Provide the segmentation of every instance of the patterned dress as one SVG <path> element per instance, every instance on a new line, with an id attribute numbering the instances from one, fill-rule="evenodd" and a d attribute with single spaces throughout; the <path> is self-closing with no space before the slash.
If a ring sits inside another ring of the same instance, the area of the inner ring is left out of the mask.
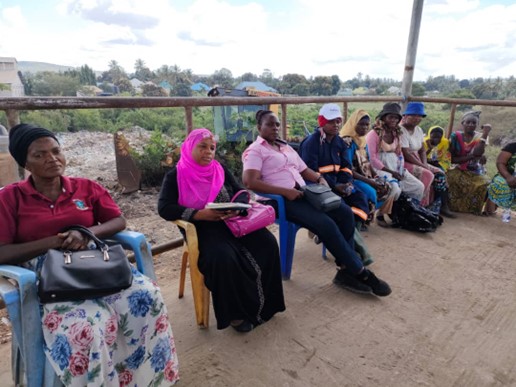
<path id="1" fill-rule="evenodd" d="M 153 282 L 133 268 L 133 282 L 131 287 L 118 293 L 97 299 L 72 302 L 61 302 L 44 304 L 42 320 L 46 355 L 65 386 L 172 386 L 178 379 L 178 364 L 172 332 L 168 320 L 167 311 L 158 286 Z"/>
<path id="2" fill-rule="evenodd" d="M 488 188 L 488 198 L 502 208 L 511 208 L 516 198 L 516 190 L 510 187 L 504 177 L 497 173 L 493 178 Z M 502 150 L 503 151 L 511 153 L 512 155 L 507 164 L 507 169 L 513 176 L 516 169 L 516 142 L 513 142 L 506 145 Z"/>
<path id="3" fill-rule="evenodd" d="M 47 358 L 65 386 L 171 386 L 178 380 L 178 364 L 174 341 L 165 306 L 160 290 L 156 284 L 133 268 L 133 281 L 130 288 L 102 298 L 81 301 L 48 303 L 41 306 L 45 351 Z M 51 201 L 36 191 L 31 179 L 15 183 L 0 190 L 0 241 L 5 244 L 29 242 L 57 234 L 62 229 L 73 224 L 80 224 L 86 227 L 106 222 L 121 215 L 121 211 L 106 190 L 97 183 L 87 179 L 61 176 L 62 192 L 56 201 Z M 21 264 L 38 274 L 46 255 L 42 255 Z"/>
<path id="4" fill-rule="evenodd" d="M 482 209 L 485 202 L 489 180 L 485 175 L 481 174 L 478 169 L 478 163 L 472 162 L 458 165 L 448 171 L 446 175 L 449 186 L 450 206 L 451 210 L 457 212 L 473 213 L 480 216 Z M 472 141 L 468 143 L 463 140 L 462 132 L 453 132 L 450 138 L 450 150 L 453 156 L 464 156 L 471 153 L 480 140 L 480 133 L 476 133 Z"/>

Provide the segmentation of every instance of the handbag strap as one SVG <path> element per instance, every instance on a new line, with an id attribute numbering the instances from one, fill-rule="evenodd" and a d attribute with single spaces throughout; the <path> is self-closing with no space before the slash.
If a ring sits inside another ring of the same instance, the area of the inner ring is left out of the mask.
<path id="1" fill-rule="evenodd" d="M 233 202 L 235 201 L 237 197 L 245 193 L 247 197 L 247 201 L 249 204 L 251 197 L 249 191 L 243 189 L 241 190 L 240 190 L 234 194 L 230 201 Z"/>
<path id="2" fill-rule="evenodd" d="M 98 238 L 92 231 L 85 227 L 80 225 L 73 225 L 69 227 L 64 231 L 78 231 L 82 234 L 86 236 L 90 239 L 93 240 L 96 245 L 98 249 L 102 250 L 106 248 L 107 244 Z"/>

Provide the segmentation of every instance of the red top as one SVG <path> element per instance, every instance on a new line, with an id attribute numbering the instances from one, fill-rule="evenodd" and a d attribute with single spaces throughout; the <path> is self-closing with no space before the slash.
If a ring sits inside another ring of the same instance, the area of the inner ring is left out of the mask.
<path id="1" fill-rule="evenodd" d="M 0 244 L 22 243 L 36 240 L 59 233 L 65 228 L 75 224 L 79 224 L 88 227 L 105 222 L 121 215 L 121 211 L 106 189 L 97 183 L 88 179 L 67 177 L 62 176 L 62 193 L 57 200 L 53 202 L 35 190 L 30 177 L 24 181 L 11 184 L 0 190 Z"/>

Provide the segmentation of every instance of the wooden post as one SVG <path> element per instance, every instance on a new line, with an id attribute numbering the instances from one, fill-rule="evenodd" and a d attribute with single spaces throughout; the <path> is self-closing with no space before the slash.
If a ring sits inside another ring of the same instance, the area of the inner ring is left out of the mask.
<path id="1" fill-rule="evenodd" d="M 450 119 L 446 133 L 446 138 L 449 138 L 453 130 L 453 126 L 454 120 L 457 104 L 453 103 L 451 105 Z"/>
<path id="2" fill-rule="evenodd" d="M 282 130 L 281 137 L 283 140 L 287 141 L 288 132 L 287 125 L 287 105 L 285 104 L 281 104 L 281 126 Z"/>
<path id="3" fill-rule="evenodd" d="M 8 127 L 9 128 L 6 129 L 11 130 L 9 129 L 19 124 L 20 122 L 19 110 L 8 109 L 6 112 Z"/>
<path id="4" fill-rule="evenodd" d="M 185 106 L 185 114 L 186 118 L 187 134 L 189 134 L 193 129 L 193 123 L 192 106 Z"/>
<path id="5" fill-rule="evenodd" d="M 347 102 L 343 102 L 343 123 L 347 122 L 348 116 L 348 104 Z"/>
<path id="6" fill-rule="evenodd" d="M 411 96 L 413 76 L 414 72 L 417 50 L 418 40 L 422 14 L 424 0 L 414 0 L 413 3 L 412 15 L 408 42 L 402 86 L 401 94 L 402 98 L 402 109 L 405 109 L 407 102 L 407 98 Z"/>

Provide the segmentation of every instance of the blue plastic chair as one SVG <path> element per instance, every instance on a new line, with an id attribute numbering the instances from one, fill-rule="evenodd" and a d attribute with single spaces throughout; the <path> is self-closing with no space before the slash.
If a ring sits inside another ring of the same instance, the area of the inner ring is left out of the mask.
<path id="1" fill-rule="evenodd" d="M 15 265 L 0 265 L 0 296 L 3 300 L 7 308 L 13 331 L 12 340 L 12 369 L 13 381 L 16 386 L 24 384 L 29 387 L 39 387 L 62 386 L 60 380 L 47 360 L 43 350 L 44 346 L 43 332 L 41 328 L 41 321 L 40 306 L 37 295 L 36 274 L 32 271 Z M 122 231 L 107 239 L 107 242 L 119 243 L 125 248 L 134 252 L 137 267 L 139 271 L 155 281 L 155 275 L 151 250 L 143 234 L 132 231 Z"/>
<path id="2" fill-rule="evenodd" d="M 279 234 L 280 244 L 279 242 L 281 264 L 282 278 L 286 280 L 290 279 L 293 261 L 295 242 L 297 232 L 301 227 L 300 225 L 291 222 L 287 220 L 285 211 L 284 196 L 273 194 L 257 193 L 261 196 L 276 201 L 278 205 L 278 217 L 275 222 L 275 223 L 279 225 Z"/>

